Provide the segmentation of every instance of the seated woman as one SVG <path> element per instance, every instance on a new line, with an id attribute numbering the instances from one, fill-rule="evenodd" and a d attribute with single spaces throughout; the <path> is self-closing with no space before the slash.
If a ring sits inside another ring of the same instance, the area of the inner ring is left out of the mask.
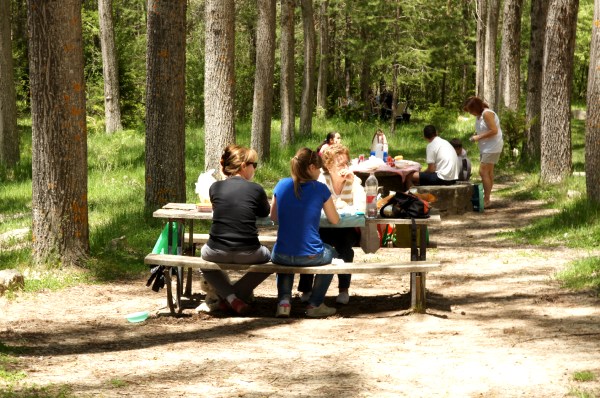
<path id="1" fill-rule="evenodd" d="M 323 161 L 318 153 L 307 148 L 301 148 L 291 160 L 291 177 L 280 180 L 274 189 L 271 211 L 271 219 L 278 222 L 278 231 L 276 243 L 273 249 L 272 258 L 273 263 L 290 266 L 311 266 L 329 264 L 337 253 L 330 245 L 323 243 L 318 232 L 321 213 L 323 209 L 328 220 L 333 224 L 337 224 L 340 220 L 327 185 L 317 181 Z M 325 305 L 324 298 L 334 275 L 317 275 L 311 288 L 312 294 L 308 302 L 306 315 L 310 317 L 324 317 L 335 314 L 336 310 Z M 278 303 L 276 317 L 289 317 L 291 308 L 291 298 L 294 274 L 277 273 Z"/>
<path id="2" fill-rule="evenodd" d="M 322 155 L 325 150 L 330 146 L 334 144 L 339 144 L 341 141 L 341 137 L 340 133 L 334 131 L 327 134 L 326 139 L 317 147 L 316 151 L 317 151 L 319 155 Z"/>
<path id="3" fill-rule="evenodd" d="M 333 144 L 322 154 L 323 164 L 323 172 L 319 177 L 318 181 L 325 183 L 330 191 L 336 207 L 340 213 L 349 208 L 353 213 L 357 210 L 364 211 L 366 204 L 366 195 L 360 179 L 355 177 L 349 168 L 350 158 L 348 148 L 340 144 Z M 353 262 L 354 254 L 352 247 L 360 241 L 360 234 L 355 227 L 348 228 L 320 228 L 319 233 L 322 241 L 334 247 L 344 262 Z M 349 300 L 349 290 L 351 279 L 351 274 L 338 274 L 338 285 L 339 293 L 335 301 L 341 304 L 347 304 Z M 313 281 L 313 275 L 307 274 L 301 274 L 298 289 L 302 293 L 301 300 L 305 302 L 310 298 Z"/>
<path id="4" fill-rule="evenodd" d="M 257 151 L 236 145 L 229 145 L 224 150 L 220 161 L 222 170 L 227 179 L 212 184 L 209 192 L 213 210 L 213 218 L 208 241 L 201 249 L 201 256 L 205 260 L 217 263 L 257 264 L 269 262 L 270 258 L 270 250 L 260 244 L 258 238 L 258 230 L 256 226 L 256 218 L 269 216 L 270 207 L 266 193 L 260 185 L 251 182 L 257 167 Z M 222 310 L 231 309 L 238 314 L 243 315 L 251 309 L 245 301 L 250 297 L 254 289 L 271 274 L 248 272 L 232 286 L 223 271 L 213 270 L 202 270 L 205 280 L 213 287 L 222 299 L 220 306 Z"/>
<path id="5" fill-rule="evenodd" d="M 382 151 L 387 152 L 388 144 L 387 139 L 382 129 L 378 128 L 380 129 L 377 129 L 373 136 L 371 146 L 371 154 L 372 154 L 376 153 L 378 149 Z"/>

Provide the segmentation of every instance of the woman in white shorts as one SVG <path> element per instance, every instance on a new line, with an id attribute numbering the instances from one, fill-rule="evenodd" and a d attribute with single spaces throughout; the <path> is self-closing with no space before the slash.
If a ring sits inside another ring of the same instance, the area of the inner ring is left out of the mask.
<path id="1" fill-rule="evenodd" d="M 494 175 L 494 166 L 498 161 L 502 152 L 503 144 L 502 132 L 499 119 L 497 115 L 494 111 L 490 110 L 488 105 L 478 97 L 472 96 L 467 99 L 463 106 L 463 110 L 476 117 L 475 126 L 476 134 L 469 139 L 478 143 L 480 154 L 480 177 L 481 175 L 484 191 L 484 208 L 489 208 L 491 200 L 490 198 L 493 185 Z"/>

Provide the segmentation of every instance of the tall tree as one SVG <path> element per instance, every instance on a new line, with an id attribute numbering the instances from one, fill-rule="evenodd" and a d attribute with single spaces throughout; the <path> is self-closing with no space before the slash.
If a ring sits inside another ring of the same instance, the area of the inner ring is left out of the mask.
<path id="1" fill-rule="evenodd" d="M 20 155 L 19 144 L 20 140 L 17 128 L 16 94 L 14 80 L 11 32 L 11 0 L 0 0 L 0 165 L 11 167 L 15 165 L 19 161 Z"/>
<path id="2" fill-rule="evenodd" d="M 186 4 L 186 0 L 163 1 L 159 0 L 149 0 L 148 4 L 147 35 L 146 125 L 145 202 L 147 209 L 154 209 L 170 202 L 185 202 L 186 197 L 185 176 L 185 98 Z"/>
<path id="3" fill-rule="evenodd" d="M 87 189 L 87 143 L 84 68 L 82 37 L 81 0 L 69 0 L 46 2 L 28 0 L 28 11 L 29 49 L 32 119 L 32 219 L 33 253 L 35 263 L 60 262 L 65 266 L 82 265 L 89 252 L 89 235 Z"/>
<path id="4" fill-rule="evenodd" d="M 502 39 L 498 78 L 498 109 L 506 108 L 516 112 L 519 105 L 520 83 L 521 17 L 523 0 L 505 0 L 503 16 Z"/>
<path id="5" fill-rule="evenodd" d="M 563 181 L 570 173 L 572 168 L 570 115 L 574 49 L 577 17 L 579 0 L 550 0 L 544 49 L 544 66 L 542 82 L 541 145 L 541 177 L 544 182 L 555 183 Z"/>
<path id="6" fill-rule="evenodd" d="M 325 116 L 327 105 L 327 89 L 329 69 L 329 29 L 328 0 L 324 0 L 321 2 L 320 13 L 320 26 L 319 49 L 320 58 L 319 59 L 319 63 L 317 87 L 317 114 Z"/>
<path id="7" fill-rule="evenodd" d="M 122 129 L 120 105 L 118 70 L 117 56 L 115 42 L 113 21 L 112 0 L 98 0 L 100 35 L 102 54 L 104 89 L 105 121 L 105 131 L 109 134 Z"/>
<path id="8" fill-rule="evenodd" d="M 281 58 L 280 65 L 281 71 L 280 86 L 281 108 L 281 146 L 286 146 L 294 141 L 294 136 L 295 119 L 294 110 L 294 49 L 295 45 L 294 36 L 294 14 L 295 0 L 281 0 L 281 21 L 280 19 L 281 29 L 280 48 Z"/>
<path id="9" fill-rule="evenodd" d="M 258 153 L 259 159 L 266 159 L 270 157 L 270 145 L 271 123 L 273 104 L 273 91 L 275 51 L 276 0 L 258 0 L 257 47 L 262 50 L 256 52 L 256 65 L 254 89 L 253 112 L 252 122 L 251 145 Z"/>
<path id="10" fill-rule="evenodd" d="M 541 129 L 541 99 L 543 68 L 545 34 L 546 22 L 549 0 L 531 0 L 531 13 L 530 11 L 531 25 L 530 44 L 527 77 L 526 120 L 527 128 L 523 151 L 523 160 L 529 159 L 536 163 L 540 163 Z"/>
<path id="11" fill-rule="evenodd" d="M 313 2 L 313 0 L 300 0 L 301 4 L 304 36 L 304 63 L 302 89 L 302 94 L 300 110 L 300 133 L 304 135 L 310 135 L 312 131 L 312 120 L 314 107 L 315 71 L 315 62 L 316 48 Z"/>
<path id="12" fill-rule="evenodd" d="M 587 102 L 588 106 L 586 118 L 586 131 L 585 162 L 587 194 L 588 198 L 596 202 L 600 202 L 600 0 L 595 0 L 594 7 L 594 15 L 592 27 L 592 35 L 590 53 L 590 60 L 587 90 Z"/>
<path id="13" fill-rule="evenodd" d="M 205 81 L 204 85 L 205 99 L 205 168 L 219 170 L 222 151 L 224 147 L 235 142 L 234 105 L 235 79 L 234 71 L 235 17 L 235 8 L 233 0 L 207 0 L 205 7 L 206 30 L 205 35 Z"/>
<path id="14" fill-rule="evenodd" d="M 496 43 L 498 27 L 499 6 L 500 0 L 487 0 L 487 4 L 485 40 L 485 47 L 484 51 L 485 55 L 484 62 L 484 85 L 483 89 L 484 97 L 486 101 L 492 109 L 496 109 Z"/>
<path id="15" fill-rule="evenodd" d="M 486 40 L 486 25 L 488 9 L 487 0 L 476 0 L 477 7 L 476 12 L 477 23 L 476 40 L 476 95 L 482 98 L 484 97 L 485 56 Z"/>

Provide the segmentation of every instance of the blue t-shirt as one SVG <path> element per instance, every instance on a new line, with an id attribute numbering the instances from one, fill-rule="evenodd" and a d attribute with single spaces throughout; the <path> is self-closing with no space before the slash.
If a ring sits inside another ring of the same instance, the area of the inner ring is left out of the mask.
<path id="1" fill-rule="evenodd" d="M 330 198 L 331 194 L 327 186 L 319 181 L 311 181 L 301 184 L 300 198 L 295 197 L 293 179 L 289 177 L 279 181 L 274 190 L 274 195 L 277 203 L 278 231 L 276 243 L 272 252 L 292 256 L 306 256 L 320 254 L 324 249 L 319 233 L 319 224 L 323 204 Z"/>

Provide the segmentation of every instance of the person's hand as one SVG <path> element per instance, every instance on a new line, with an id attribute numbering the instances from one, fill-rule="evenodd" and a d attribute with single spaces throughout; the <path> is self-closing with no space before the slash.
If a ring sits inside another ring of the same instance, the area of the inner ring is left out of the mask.
<path id="1" fill-rule="evenodd" d="M 338 173 L 340 177 L 345 180 L 353 181 L 354 177 L 354 175 L 352 171 L 347 168 L 343 168 Z"/>
<path id="2" fill-rule="evenodd" d="M 474 135 L 468 139 L 472 142 L 476 142 L 479 141 L 480 137 L 479 135 Z"/>

